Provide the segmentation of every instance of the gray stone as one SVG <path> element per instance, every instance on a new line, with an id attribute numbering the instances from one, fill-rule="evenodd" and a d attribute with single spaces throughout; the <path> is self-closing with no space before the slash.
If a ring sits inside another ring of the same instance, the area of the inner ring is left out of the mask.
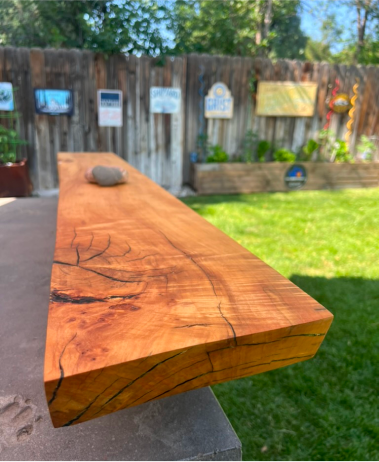
<path id="1" fill-rule="evenodd" d="M 0 200 L 0 371 L 0 460 L 241 460 L 241 445 L 238 438 L 210 389 L 206 388 L 178 395 L 125 410 L 68 428 L 53 429 L 49 416 L 43 386 L 43 368 L 50 276 L 54 248 L 57 202 L 55 198 L 31 198 L 12 201 Z"/>
<path id="2" fill-rule="evenodd" d="M 113 186 L 117 184 L 122 180 L 123 176 L 122 172 L 118 168 L 110 167 L 99 166 L 95 166 L 92 170 L 92 174 L 97 183 L 101 186 Z"/>

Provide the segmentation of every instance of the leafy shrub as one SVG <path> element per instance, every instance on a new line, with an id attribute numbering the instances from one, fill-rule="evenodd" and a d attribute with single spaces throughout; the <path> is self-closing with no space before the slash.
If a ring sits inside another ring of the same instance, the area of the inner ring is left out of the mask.
<path id="1" fill-rule="evenodd" d="M 344 162 L 348 162 L 352 160 L 352 157 L 348 149 L 348 146 L 346 142 L 342 140 L 338 139 L 332 144 L 331 159 L 332 163 L 333 161 L 339 163 Z"/>
<path id="2" fill-rule="evenodd" d="M 4 126 L 0 125 L 0 163 L 12 163 L 16 162 L 17 158 L 17 146 L 27 144 L 27 142 L 19 138 L 17 132 L 13 130 L 5 128 Z"/>
<path id="3" fill-rule="evenodd" d="M 274 153 L 274 160 L 278 162 L 294 162 L 296 159 L 296 155 L 292 152 L 284 148 L 283 148 L 276 150 Z"/>
<path id="4" fill-rule="evenodd" d="M 257 153 L 258 159 L 260 162 L 264 162 L 266 153 L 271 149 L 271 145 L 268 141 L 264 140 L 263 140 L 259 142 L 257 149 Z"/>
<path id="5" fill-rule="evenodd" d="M 333 141 L 332 141 L 335 137 L 336 136 L 332 129 L 323 129 L 319 131 L 318 138 L 321 146 L 320 150 L 323 160 L 330 160 L 332 155 L 333 145 Z"/>
<path id="6" fill-rule="evenodd" d="M 240 157 L 239 156 L 241 163 L 244 159 L 244 161 L 249 163 L 255 161 L 254 154 L 257 141 L 258 135 L 251 130 L 248 130 L 245 135 L 243 142 L 243 153 L 242 158 Z"/>
<path id="7" fill-rule="evenodd" d="M 302 150 L 302 157 L 307 161 L 311 160 L 312 154 L 318 149 L 320 145 L 315 140 L 311 139 L 309 139 L 307 145 L 304 146 Z"/>
<path id="8" fill-rule="evenodd" d="M 218 145 L 212 146 L 209 149 L 210 154 L 207 156 L 206 161 L 208 163 L 217 163 L 226 162 L 230 159 L 229 158 L 228 154 L 223 150 L 221 146 Z"/>
<path id="9" fill-rule="evenodd" d="M 372 160 L 374 152 L 375 152 L 375 145 L 366 135 L 362 135 L 357 146 L 357 151 L 359 152 L 360 156 L 363 160 L 370 161 Z"/>
<path id="10" fill-rule="evenodd" d="M 209 154 L 210 145 L 209 143 L 207 134 L 200 134 L 202 135 L 198 135 L 196 145 L 196 150 L 198 154 L 198 157 L 200 161 L 204 161 L 207 157 Z"/>

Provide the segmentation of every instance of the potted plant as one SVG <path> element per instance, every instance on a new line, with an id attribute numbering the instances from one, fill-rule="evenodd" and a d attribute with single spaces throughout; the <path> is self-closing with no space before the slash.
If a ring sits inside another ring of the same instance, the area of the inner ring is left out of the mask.
<path id="1" fill-rule="evenodd" d="M 28 143 L 20 138 L 15 130 L 5 128 L 4 126 L 0 125 L 0 197 L 24 197 L 29 196 L 32 190 L 32 184 L 30 180 L 27 163 L 27 159 L 19 159 L 17 155 L 17 148 Z"/>

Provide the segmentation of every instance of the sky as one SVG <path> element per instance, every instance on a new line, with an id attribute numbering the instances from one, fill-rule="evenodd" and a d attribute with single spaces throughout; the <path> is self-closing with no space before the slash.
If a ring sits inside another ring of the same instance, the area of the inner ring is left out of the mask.
<path id="1" fill-rule="evenodd" d="M 355 20 L 356 16 L 356 11 L 339 0 L 303 0 L 303 10 L 301 13 L 301 27 L 305 34 L 315 41 L 320 41 L 322 37 L 321 30 L 322 21 L 328 13 L 335 15 L 338 24 L 344 28 L 343 39 L 346 40 L 356 33 L 356 24 Z M 339 52 L 343 47 L 343 43 L 336 43 L 331 46 L 331 52 Z M 292 0 L 283 0 L 287 2 Z"/>

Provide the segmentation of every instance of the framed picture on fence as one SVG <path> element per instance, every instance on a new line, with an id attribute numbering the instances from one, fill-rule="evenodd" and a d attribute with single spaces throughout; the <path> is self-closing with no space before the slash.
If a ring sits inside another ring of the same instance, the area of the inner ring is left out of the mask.
<path id="1" fill-rule="evenodd" d="M 73 99 L 73 91 L 68 89 L 47 89 L 36 88 L 34 91 L 35 101 L 35 105 L 36 113 L 42 115 L 55 115 L 53 116 L 61 115 L 72 116 L 74 112 Z"/>

